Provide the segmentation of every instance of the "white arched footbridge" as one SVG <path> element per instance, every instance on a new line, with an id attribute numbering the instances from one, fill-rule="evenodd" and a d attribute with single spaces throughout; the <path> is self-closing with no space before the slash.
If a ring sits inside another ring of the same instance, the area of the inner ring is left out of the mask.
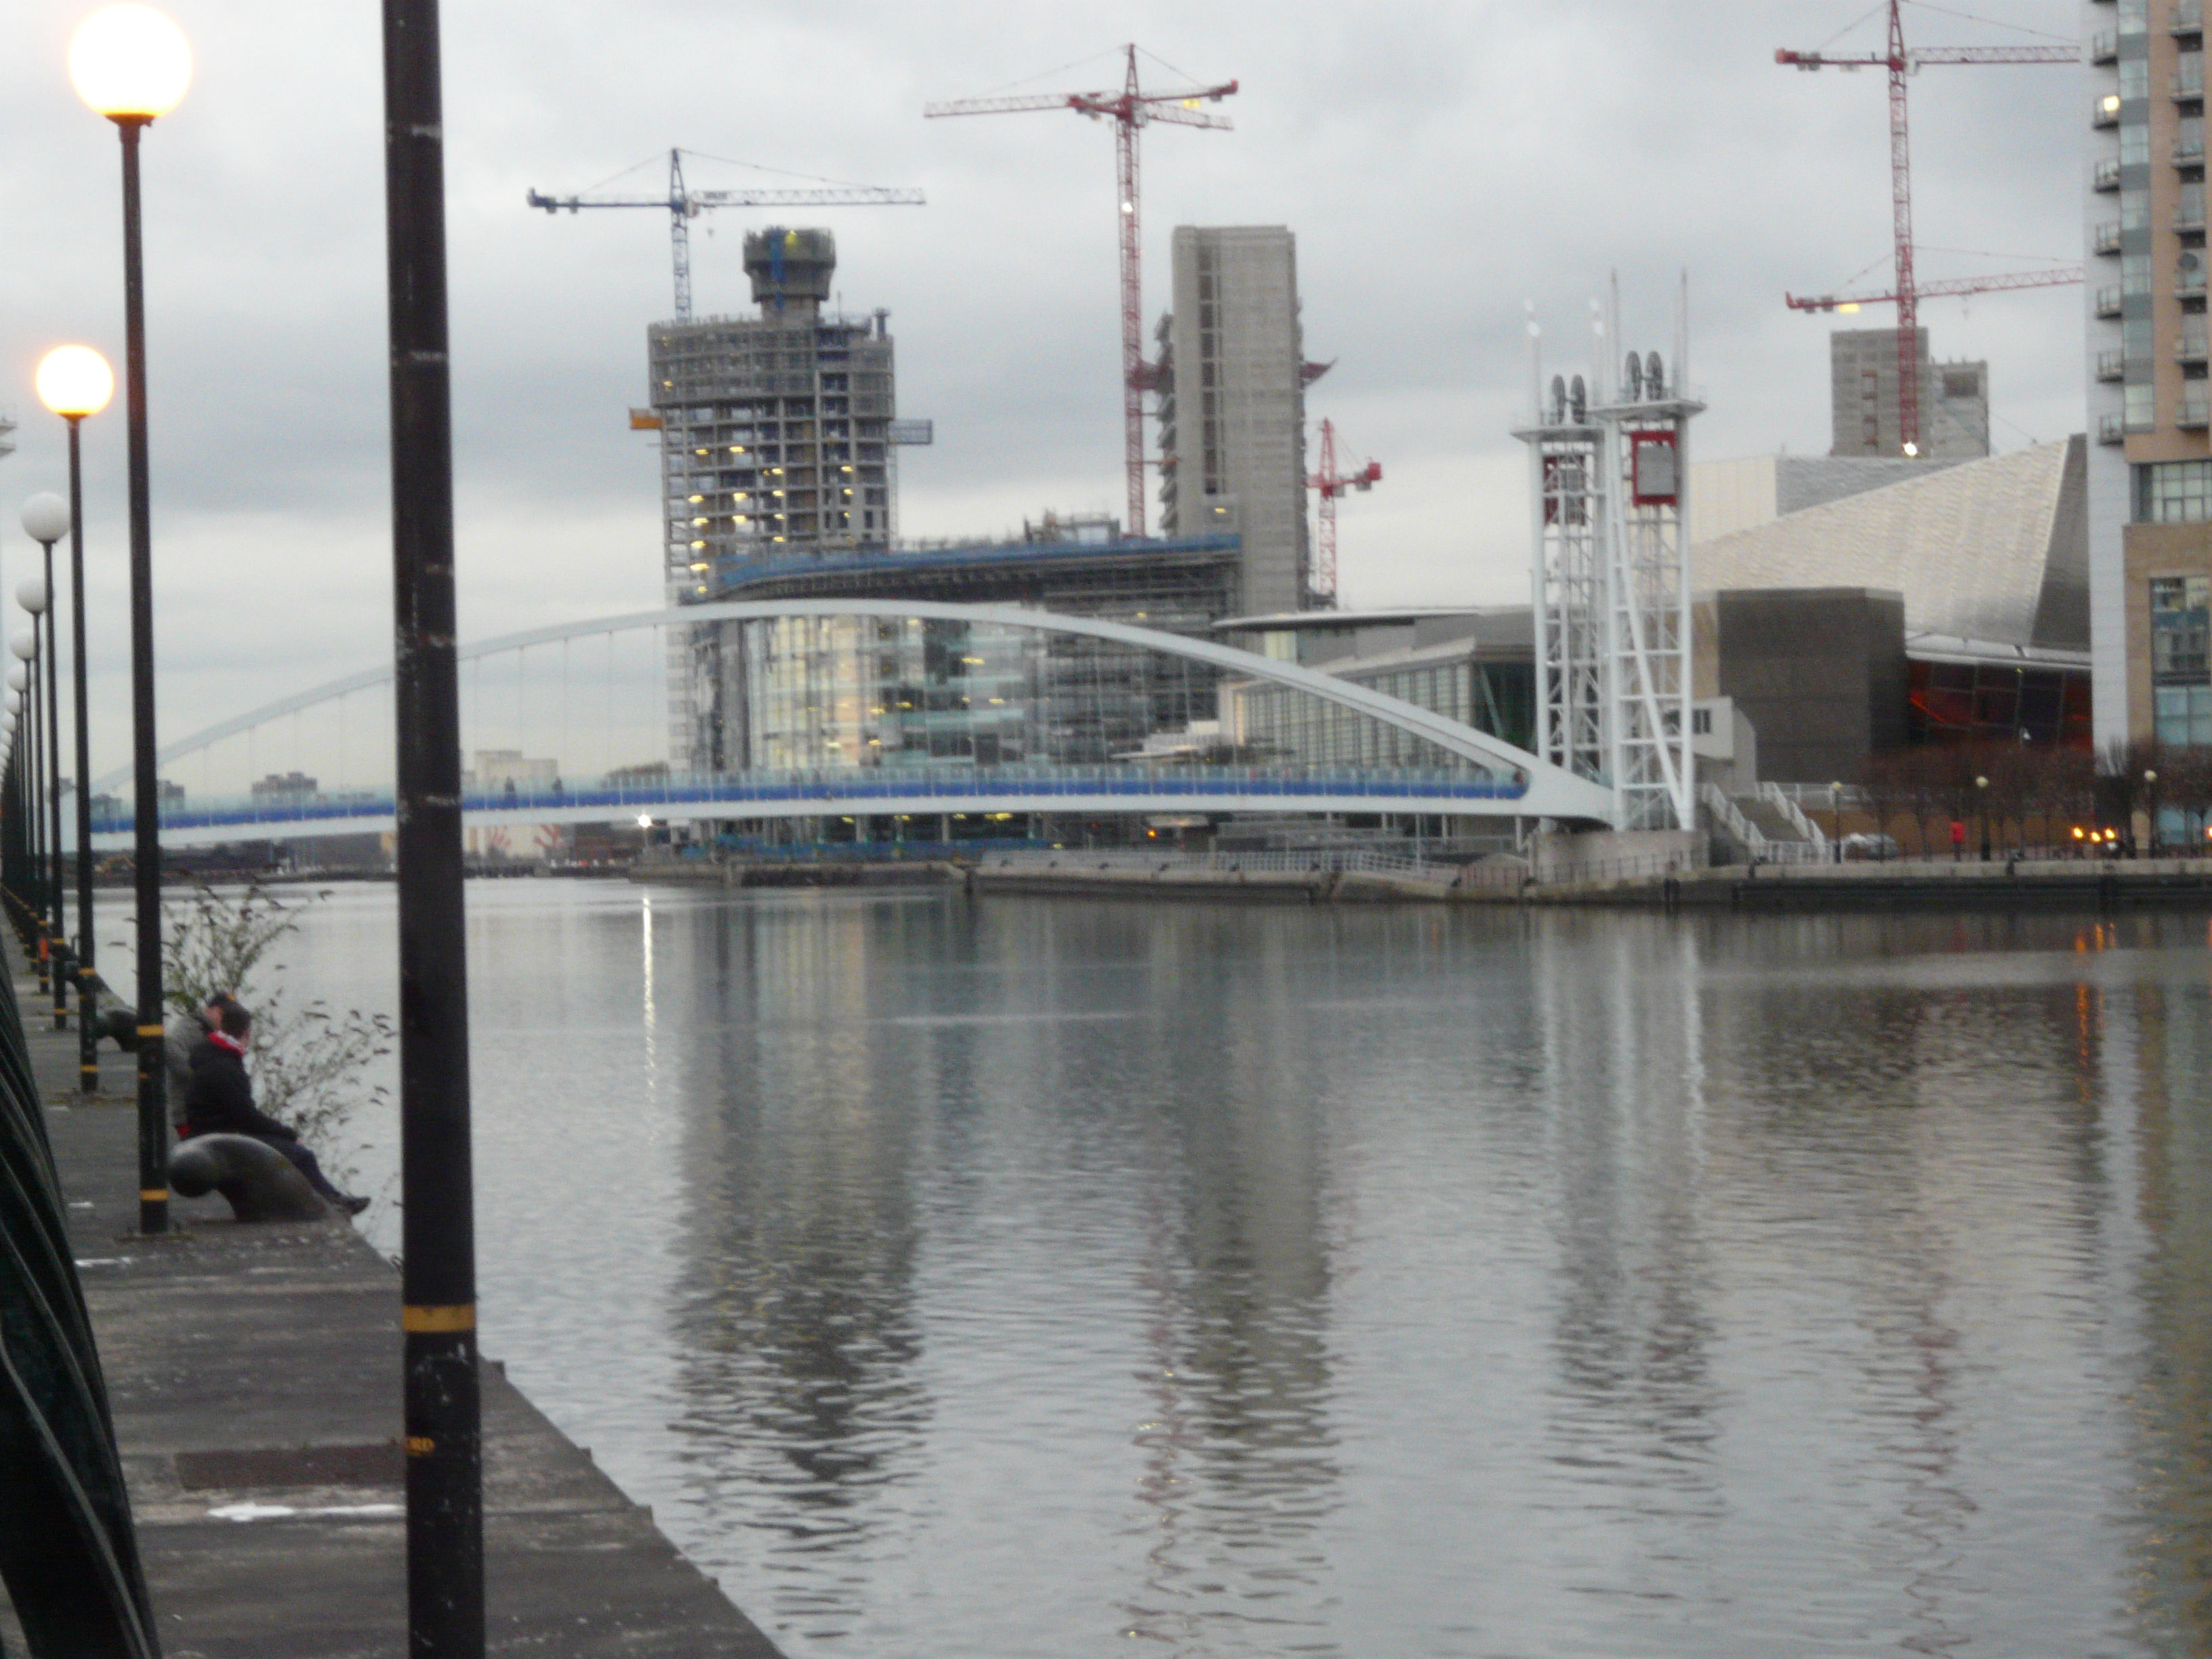
<path id="1" fill-rule="evenodd" d="M 964 623 L 1111 642 L 1297 691 L 1431 744 L 1447 763 L 1425 768 L 1358 768 L 1287 762 L 1259 765 L 859 765 L 806 770 L 685 774 L 633 768 L 609 775 L 572 775 L 565 756 L 549 782 L 473 793 L 465 799 L 465 822 L 477 825 L 589 823 L 647 817 L 656 822 L 906 814 L 1247 812 L 1437 814 L 1609 822 L 1613 793 L 1464 723 L 1329 675 L 1226 646 L 1115 622 L 1012 607 L 897 600 L 800 599 L 712 604 L 623 615 L 516 633 L 459 647 L 464 666 L 572 641 L 733 622 L 851 617 Z M 388 783 L 182 799 L 164 804 L 161 839 L 173 847 L 377 832 L 393 823 L 392 790 Z M 161 746 L 162 767 L 390 686 L 389 665 L 329 681 Z M 118 851 L 131 844 L 129 800 L 107 798 L 129 775 L 121 770 L 95 779 L 94 848 Z"/>

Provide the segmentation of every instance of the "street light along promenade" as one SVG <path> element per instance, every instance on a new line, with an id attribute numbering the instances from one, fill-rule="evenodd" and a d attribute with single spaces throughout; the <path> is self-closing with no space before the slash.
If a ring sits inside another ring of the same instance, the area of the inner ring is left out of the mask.
<path id="1" fill-rule="evenodd" d="M 151 582 L 151 542 L 139 149 L 143 129 L 179 103 L 191 79 L 191 50 L 176 25 L 150 7 L 127 0 L 101 9 L 80 25 L 69 48 L 69 74 L 84 102 L 116 124 L 121 144 L 124 222 L 126 403 L 134 778 L 137 1018 L 136 1038 L 141 1231 L 163 1233 L 168 1226 L 161 906 L 161 854 L 155 816 L 158 804 Z"/>
<path id="2" fill-rule="evenodd" d="M 76 896 L 79 933 L 74 957 L 79 984 L 78 1007 L 81 1091 L 88 1095 L 98 1092 L 96 1003 L 91 846 L 91 804 L 81 445 L 82 421 L 103 410 L 113 396 L 113 374 L 105 358 L 91 348 L 72 344 L 55 348 L 41 361 L 35 378 L 39 396 L 49 410 L 66 422 L 69 434 L 69 497 L 63 507 L 70 539 L 73 689 L 75 722 Z"/>

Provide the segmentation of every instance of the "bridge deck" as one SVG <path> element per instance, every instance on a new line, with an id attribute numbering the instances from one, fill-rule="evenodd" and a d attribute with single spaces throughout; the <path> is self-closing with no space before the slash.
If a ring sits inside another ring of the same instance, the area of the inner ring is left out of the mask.
<path id="1" fill-rule="evenodd" d="M 404 1650 L 398 1291 L 396 1273 L 348 1225 L 237 1227 L 220 1198 L 176 1203 L 181 1229 L 165 1242 L 134 1237 L 137 1183 L 129 1058 L 104 1054 L 101 1097 L 77 1105 L 76 1037 L 33 1029 L 31 1045 L 106 1374 L 165 1650 L 210 1659 L 352 1659 Z M 777 1650 L 575 1447 L 489 1364 L 483 1376 L 489 1644 L 494 1652 L 557 1653 L 582 1659 L 778 1659 Z M 11 935 L 7 945 L 29 1024 L 38 1009 Z M 233 1520 L 241 1504 L 290 1512 Z M 301 1454 L 320 1448 L 321 1468 Z"/>

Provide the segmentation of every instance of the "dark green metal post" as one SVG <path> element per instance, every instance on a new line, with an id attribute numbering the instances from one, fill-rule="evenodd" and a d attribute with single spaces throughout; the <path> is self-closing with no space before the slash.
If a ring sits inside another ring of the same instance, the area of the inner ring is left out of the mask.
<path id="1" fill-rule="evenodd" d="M 75 959 L 78 985 L 77 1008 L 81 1092 L 95 1094 L 100 1085 L 97 1048 L 94 896 L 89 779 L 88 705 L 80 441 L 82 416 L 68 416 L 70 470 L 69 495 L 72 597 L 73 685 L 75 710 L 76 834 L 77 929 Z"/>
<path id="2" fill-rule="evenodd" d="M 134 783 L 133 809 L 138 1019 L 136 1041 L 141 1230 L 147 1234 L 163 1234 L 168 1229 L 167 1150 L 161 897 L 161 867 L 156 748 L 150 532 L 150 472 L 148 441 L 139 150 L 147 117 L 115 116 L 122 143 L 126 319 L 126 398 Z"/>
<path id="3" fill-rule="evenodd" d="M 439 10 L 434 0 L 383 0 L 395 616 L 396 799 L 403 1203 L 403 1309 L 410 1653 L 412 1659 L 479 1659 L 484 1651 L 481 1458 L 463 883 Z"/>
<path id="4" fill-rule="evenodd" d="M 67 937 L 60 781 L 59 713 L 57 636 L 58 595 L 54 583 L 52 543 L 42 543 L 46 604 L 41 617 L 45 633 L 42 652 L 45 676 L 47 803 L 50 838 L 49 918 L 53 954 L 53 1030 L 67 1029 L 68 988 L 70 977 Z"/>

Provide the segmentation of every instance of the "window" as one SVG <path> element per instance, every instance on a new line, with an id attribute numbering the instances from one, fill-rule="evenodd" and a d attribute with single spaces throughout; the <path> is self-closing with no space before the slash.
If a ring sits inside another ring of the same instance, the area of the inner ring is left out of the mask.
<path id="1" fill-rule="evenodd" d="M 2153 578 L 2148 583 L 2151 671 L 2154 685 L 2160 689 L 2156 708 L 2162 736 L 2169 720 L 2193 732 L 2197 714 L 2195 699 L 2166 696 L 2166 690 L 2203 691 L 2207 717 L 2212 719 L 2212 576 L 2190 575 Z M 2212 729 L 2201 736 L 2184 735 L 2170 740 L 2186 743 L 2212 742 Z"/>
<path id="2" fill-rule="evenodd" d="M 2147 295 L 2150 290 L 2152 277 L 2152 259 L 2148 253 L 2123 254 L 2122 264 L 2123 289 L 2124 294 L 2131 295 Z"/>
<path id="3" fill-rule="evenodd" d="M 2120 223 L 2123 231 L 2150 228 L 2150 192 L 2146 189 L 2124 191 L 2121 195 Z"/>
<path id="4" fill-rule="evenodd" d="M 2141 523 L 2193 523 L 2212 521 L 2212 461 L 2193 460 L 2139 465 L 2135 467 L 2135 521 Z"/>
<path id="5" fill-rule="evenodd" d="M 2124 386 L 2124 425 L 2129 431 L 2153 430 L 2155 425 L 2154 386 L 2148 383 L 2133 383 Z"/>
<path id="6" fill-rule="evenodd" d="M 2149 141 L 2148 125 L 2141 124 L 2127 124 L 2121 126 L 2119 159 L 2123 167 L 2131 165 L 2147 165 L 2149 160 Z"/>
<path id="7" fill-rule="evenodd" d="M 2161 744 L 2173 746 L 2212 744 L 2212 685 L 2194 686 L 2175 685 L 2156 687 L 2154 693 L 2154 712 L 2156 737 Z"/>
<path id="8" fill-rule="evenodd" d="M 1698 736 L 1706 736 L 1711 733 L 1711 709 L 1700 708 L 1692 709 L 1692 734 Z"/>

